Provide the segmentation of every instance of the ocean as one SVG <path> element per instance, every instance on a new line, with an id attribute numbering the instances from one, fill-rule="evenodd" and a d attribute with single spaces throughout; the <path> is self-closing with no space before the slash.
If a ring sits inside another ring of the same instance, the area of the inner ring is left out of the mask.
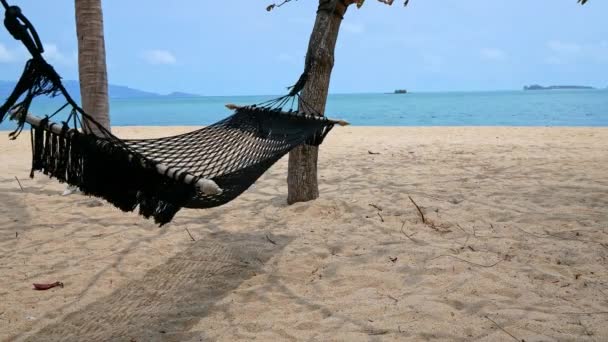
<path id="1" fill-rule="evenodd" d="M 536 90 L 529 91 L 457 92 L 449 92 L 394 94 L 334 94 L 329 96 L 326 115 L 330 117 L 349 121 L 352 125 L 367 126 L 608 126 L 608 90 Z M 228 102 L 240 105 L 256 104 L 274 97 L 272 96 L 211 96 L 195 98 L 177 98 L 111 99 L 111 125 L 122 126 L 143 126 L 206 125 L 217 121 L 232 113 L 223 106 Z M 42 100 L 34 103 L 31 112 L 41 116 L 53 113 L 61 104 L 54 100 Z M 5 130 L 14 128 L 14 123 L 3 123 L 0 128 Z"/>

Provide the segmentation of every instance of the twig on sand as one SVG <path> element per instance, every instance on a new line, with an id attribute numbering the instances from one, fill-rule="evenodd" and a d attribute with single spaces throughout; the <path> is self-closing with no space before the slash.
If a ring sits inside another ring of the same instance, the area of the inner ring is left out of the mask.
<path id="1" fill-rule="evenodd" d="M 192 241 L 196 241 L 195 239 L 190 232 L 187 227 L 185 229 L 190 237 Z"/>
<path id="2" fill-rule="evenodd" d="M 383 209 L 379 206 L 373 203 L 370 203 L 369 206 L 370 206 L 378 210 L 378 211 L 382 211 Z"/>
<path id="3" fill-rule="evenodd" d="M 412 242 L 417 243 L 417 241 L 413 239 L 413 236 L 417 233 L 415 232 L 410 235 L 406 234 L 404 230 L 403 229 L 406 222 L 404 221 L 403 220 L 402 225 L 400 230 L 402 234 L 412 241 Z"/>
<path id="4" fill-rule="evenodd" d="M 369 205 L 377 210 L 377 215 L 380 217 L 381 221 L 381 222 L 385 222 L 384 218 L 383 217 L 380 213 L 383 209 L 379 206 L 373 203 L 369 203 Z"/>
<path id="5" fill-rule="evenodd" d="M 476 232 L 474 226 L 472 227 L 473 231 L 473 233 L 470 233 L 464 229 L 461 225 L 457 223 L 456 226 L 458 228 L 468 236 L 474 235 L 473 236 L 477 237 Z"/>
<path id="6" fill-rule="evenodd" d="M 271 239 L 270 238 L 267 234 L 265 236 L 268 241 L 274 245 L 278 244 L 277 243 Z"/>
<path id="7" fill-rule="evenodd" d="M 497 327 L 504 332 L 517 341 L 523 341 L 523 339 L 520 339 L 516 337 L 510 333 L 501 326 L 496 322 L 487 316 L 483 316 L 487 319 L 493 323 Z"/>
<path id="8" fill-rule="evenodd" d="M 373 329 L 369 329 L 365 332 L 369 335 L 372 336 L 384 335 L 388 333 L 389 331 L 385 329 L 378 329 L 380 330 Z"/>
<path id="9" fill-rule="evenodd" d="M 23 190 L 24 192 L 24 189 L 21 183 L 20 182 L 20 181 L 16 175 L 15 178 L 22 192 Z"/>
<path id="10" fill-rule="evenodd" d="M 597 241 L 582 239 L 563 237 L 558 235 L 547 233 L 545 230 L 545 235 L 540 235 L 533 233 L 530 232 L 518 227 L 515 227 L 522 232 L 535 237 L 539 238 L 550 239 L 552 238 L 567 241 L 576 241 L 586 243 L 593 243 L 598 244 L 602 247 L 608 249 L 608 245 L 604 243 Z"/>
<path id="11" fill-rule="evenodd" d="M 420 215 L 423 225 L 427 223 L 424 215 L 421 209 L 417 204 L 412 198 L 412 197 L 408 195 L 408 197 L 412 203 L 413 203 L 417 210 Z"/>
<path id="12" fill-rule="evenodd" d="M 446 255 L 448 254 L 445 255 L 440 255 L 436 257 L 429 259 L 429 261 L 430 261 L 443 257 L 450 257 L 458 260 L 464 262 L 477 266 L 486 268 L 490 268 L 495 266 L 504 260 L 502 259 L 492 264 L 488 265 L 480 264 L 469 261 L 452 255 Z"/>
<path id="13" fill-rule="evenodd" d="M 470 233 L 469 233 L 463 228 L 462 227 L 460 224 L 456 223 L 456 225 L 454 225 L 467 235 L 470 235 Z"/>

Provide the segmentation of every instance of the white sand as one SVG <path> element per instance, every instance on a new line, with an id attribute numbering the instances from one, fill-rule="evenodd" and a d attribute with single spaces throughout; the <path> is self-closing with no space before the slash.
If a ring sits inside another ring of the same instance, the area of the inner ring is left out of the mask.
<path id="1" fill-rule="evenodd" d="M 160 228 L 133 213 L 125 214 L 100 200 L 78 195 L 59 197 L 65 186 L 42 175 L 29 179 L 30 152 L 28 133 L 10 143 L 5 132 L 0 133 L 0 340 L 63 341 L 142 341 L 329 340 L 358 341 L 379 340 L 512 341 L 511 335 L 526 341 L 608 341 L 608 128 L 372 128 L 352 127 L 333 130 L 323 147 L 320 162 L 321 199 L 286 207 L 286 158 L 270 170 L 253 188 L 231 204 L 211 210 L 183 210 L 170 225 Z M 124 137 L 149 137 L 181 132 L 187 128 L 119 128 L 114 131 Z M 32 291 L 32 283 L 62 281 L 66 286 L 45 291 Z M 424 225 L 408 196 L 420 205 L 429 223 Z M 25 190 L 21 191 L 14 177 L 18 177 Z M 194 243 L 185 228 L 195 237 Z"/>

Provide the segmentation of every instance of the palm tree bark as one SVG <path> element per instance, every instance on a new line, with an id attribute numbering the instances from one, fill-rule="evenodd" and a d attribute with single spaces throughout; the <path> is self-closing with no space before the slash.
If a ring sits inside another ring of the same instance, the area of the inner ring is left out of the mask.
<path id="1" fill-rule="evenodd" d="M 99 123 L 109 130 L 110 126 L 108 88 L 106 64 L 105 46 L 103 24 L 103 18 L 101 0 L 75 0 L 76 25 L 78 41 L 78 52 L 79 74 L 82 107 L 86 113 L 90 115 Z M 94 127 L 85 123 L 85 127 L 89 127 L 90 131 L 97 134 L 98 130 Z"/>
<path id="2" fill-rule="evenodd" d="M 312 66 L 309 73 L 309 78 L 301 94 L 302 99 L 318 113 L 324 114 L 327 98 L 331 73 L 334 63 L 334 52 L 343 15 L 348 7 L 342 1 L 337 0 L 337 6 L 334 0 L 320 0 L 315 23 L 310 37 L 307 54 L 307 60 L 312 57 Z M 291 204 L 315 199 L 319 197 L 317 174 L 318 147 L 303 145 L 296 148 L 289 153 L 287 185 L 288 183 L 288 195 L 287 202 Z M 304 112 L 302 103 L 298 107 Z"/>

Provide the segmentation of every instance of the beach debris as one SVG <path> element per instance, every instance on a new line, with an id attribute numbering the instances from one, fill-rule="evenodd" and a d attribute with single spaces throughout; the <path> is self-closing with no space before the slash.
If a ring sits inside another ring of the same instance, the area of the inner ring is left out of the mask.
<path id="1" fill-rule="evenodd" d="M 472 265 L 480 267 L 489 268 L 493 267 L 497 265 L 503 261 L 503 259 L 501 259 L 493 263 L 488 265 L 476 263 L 471 261 L 460 258 L 456 256 L 444 254 L 430 259 L 428 259 L 428 261 L 432 261 L 443 257 L 449 257 Z"/>
<path id="2" fill-rule="evenodd" d="M 380 218 L 381 222 L 385 222 L 384 218 L 383 217 L 380 213 L 383 209 L 379 206 L 373 203 L 369 203 L 369 205 L 377 210 L 377 214 Z M 366 218 L 369 218 L 369 216 L 366 216 Z"/>
<path id="3" fill-rule="evenodd" d="M 423 224 L 426 224 L 427 222 L 425 217 L 421 209 L 417 204 L 412 198 L 412 197 L 408 195 L 408 197 L 413 204 L 416 208 L 421 218 Z"/>
<path id="4" fill-rule="evenodd" d="M 387 297 L 394 301 L 396 302 L 394 303 L 398 303 L 399 301 L 398 299 L 394 297 L 389 294 L 387 294 Z"/>
<path id="5" fill-rule="evenodd" d="M 413 242 L 415 243 L 419 243 L 417 241 L 413 239 L 413 236 L 418 233 L 416 232 L 415 232 L 409 235 L 406 232 L 405 234 L 404 228 L 406 221 L 402 221 L 402 224 L 400 230 L 402 234 Z"/>
<path id="6" fill-rule="evenodd" d="M 15 178 L 22 192 L 23 190 L 24 192 L 24 189 L 20 181 L 16 175 Z"/>
<path id="7" fill-rule="evenodd" d="M 190 238 L 192 241 L 196 241 L 196 240 L 192 235 L 187 227 L 186 226 L 185 230 L 188 234 Z"/>
<path id="8" fill-rule="evenodd" d="M 72 185 L 67 185 L 65 190 L 63 191 L 62 196 L 67 196 L 72 194 L 75 193 L 79 192 L 81 190 L 77 187 Z"/>
<path id="9" fill-rule="evenodd" d="M 368 150 L 368 154 L 373 155 L 379 155 L 382 153 L 378 152 L 374 152 L 370 150 Z"/>
<path id="10" fill-rule="evenodd" d="M 277 243 L 271 239 L 270 238 L 267 234 L 265 236 L 267 240 L 268 241 L 274 245 L 278 244 Z"/>
<path id="11" fill-rule="evenodd" d="M 379 206 L 373 203 L 369 203 L 369 207 L 370 206 L 378 210 L 378 211 L 382 211 L 383 209 Z"/>
<path id="12" fill-rule="evenodd" d="M 487 316 L 483 316 L 490 321 L 497 327 L 512 338 L 517 341 L 525 341 L 524 339 L 520 339 L 516 337 L 512 334 L 510 333 L 501 326 L 496 322 Z"/>
<path id="13" fill-rule="evenodd" d="M 388 333 L 389 331 L 385 329 L 374 329 L 372 328 L 365 331 L 368 335 L 373 336 L 384 335 Z"/>
<path id="14" fill-rule="evenodd" d="M 65 285 L 61 282 L 57 281 L 58 282 L 50 283 L 34 283 L 33 285 L 35 290 L 47 290 L 55 287 L 59 287 L 63 288 L 64 286 Z"/>

